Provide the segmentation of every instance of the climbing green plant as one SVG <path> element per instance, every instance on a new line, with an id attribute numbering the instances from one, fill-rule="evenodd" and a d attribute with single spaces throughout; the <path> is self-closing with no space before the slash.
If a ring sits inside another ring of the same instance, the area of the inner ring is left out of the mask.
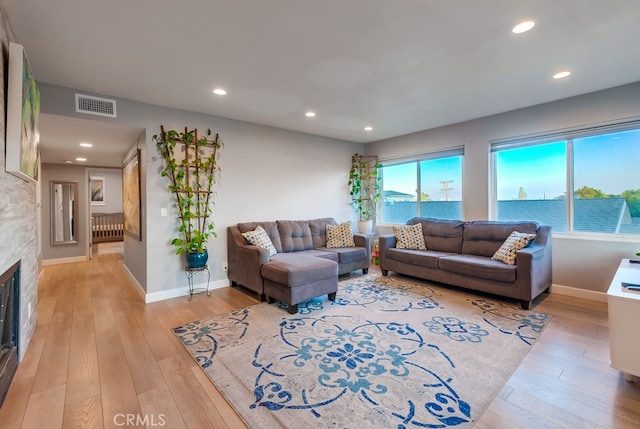
<path id="1" fill-rule="evenodd" d="M 213 187 L 220 170 L 218 155 L 223 143 L 218 134 L 211 138 L 212 132 L 208 129 L 205 136 L 198 137 L 197 129 L 189 131 L 186 127 L 184 131 L 166 130 L 161 125 L 161 134 L 152 136 L 158 150 L 164 161 L 164 166 L 161 172 L 161 177 L 168 177 L 170 181 L 168 188 L 175 196 L 178 213 L 179 224 L 178 228 L 179 236 L 172 239 L 171 244 L 177 247 L 176 253 L 204 253 L 207 249 L 207 243 L 210 236 L 217 237 L 214 223 L 211 216 L 214 197 Z"/>
<path id="2" fill-rule="evenodd" d="M 373 218 L 377 204 L 381 198 L 381 183 L 382 177 L 379 170 L 383 166 L 377 162 L 377 157 L 356 154 L 352 156 L 352 160 L 348 183 L 350 196 L 358 214 L 360 221 L 366 221 Z"/>

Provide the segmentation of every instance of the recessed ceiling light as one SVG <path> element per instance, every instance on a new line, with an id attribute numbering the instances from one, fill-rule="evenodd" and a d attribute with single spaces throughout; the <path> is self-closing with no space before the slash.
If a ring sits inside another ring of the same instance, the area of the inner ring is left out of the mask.
<path id="1" fill-rule="evenodd" d="M 525 21 L 521 22 L 514 27 L 513 27 L 512 31 L 513 33 L 518 34 L 526 32 L 530 30 L 535 26 L 535 22 L 534 21 L 528 20 L 529 21 Z"/>
<path id="2" fill-rule="evenodd" d="M 88 148 L 93 147 L 93 144 L 89 143 L 80 143 L 79 145 L 82 147 L 86 147 Z"/>
<path id="3" fill-rule="evenodd" d="M 310 117 L 315 117 L 316 115 L 316 113 L 312 111 L 309 111 L 305 113 L 305 116 Z"/>
<path id="4" fill-rule="evenodd" d="M 371 131 L 374 129 L 370 126 L 366 126 L 365 128 L 364 126 L 364 130 L 367 131 Z"/>
<path id="5" fill-rule="evenodd" d="M 569 71 L 562 71 L 553 75 L 553 79 L 560 79 L 568 77 L 572 73 Z"/>
<path id="6" fill-rule="evenodd" d="M 214 94 L 219 95 L 225 95 L 227 94 L 226 90 L 225 90 L 221 88 L 215 88 L 213 91 Z"/>
<path id="7" fill-rule="evenodd" d="M 70 160 L 65 160 L 64 162 L 68 164 L 71 164 L 73 162 Z"/>
<path id="8" fill-rule="evenodd" d="M 77 156 L 76 161 L 78 161 L 82 162 L 87 161 L 87 159 L 82 157 L 78 157 Z"/>

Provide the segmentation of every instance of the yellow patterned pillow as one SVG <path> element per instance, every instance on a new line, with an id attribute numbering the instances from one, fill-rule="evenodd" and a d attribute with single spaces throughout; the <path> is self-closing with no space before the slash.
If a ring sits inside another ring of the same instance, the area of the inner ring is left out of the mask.
<path id="1" fill-rule="evenodd" d="M 393 228 L 396 239 L 396 248 L 403 249 L 427 250 L 421 224 L 416 224 L 414 225 L 408 225 L 394 226 Z"/>
<path id="2" fill-rule="evenodd" d="M 355 247 L 355 244 L 351 227 L 351 223 L 352 222 L 348 221 L 338 225 L 334 225 L 326 224 L 326 247 L 329 248 Z"/>
<path id="3" fill-rule="evenodd" d="M 258 247 L 264 248 L 269 251 L 269 257 L 274 255 L 278 252 L 273 245 L 271 240 L 264 228 L 258 225 L 254 230 L 242 233 L 243 236 L 252 244 Z"/>
<path id="4" fill-rule="evenodd" d="M 520 233 L 514 230 L 490 259 L 500 261 L 510 265 L 515 265 L 517 252 L 527 246 L 536 238 L 536 234 Z"/>

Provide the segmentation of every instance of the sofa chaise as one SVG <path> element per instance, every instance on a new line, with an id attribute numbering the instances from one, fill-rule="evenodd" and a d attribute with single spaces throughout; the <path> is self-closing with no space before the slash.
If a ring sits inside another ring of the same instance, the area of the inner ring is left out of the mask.
<path id="1" fill-rule="evenodd" d="M 327 247 L 327 225 L 334 227 L 338 226 L 334 218 L 322 218 L 310 220 L 282 220 L 262 222 L 247 222 L 227 227 L 228 277 L 232 286 L 241 285 L 257 293 L 261 300 L 266 299 L 270 302 L 275 298 L 287 303 L 289 313 L 296 314 L 298 303 L 307 301 L 312 298 L 327 294 L 330 300 L 335 299 L 339 275 L 359 270 L 366 274 L 370 265 L 371 257 L 370 237 L 366 235 L 349 232 L 353 245 L 345 247 Z M 246 238 L 258 230 L 263 230 L 268 237 L 266 245 L 259 238 L 256 246 Z M 350 223 L 340 225 L 350 227 Z"/>
<path id="2" fill-rule="evenodd" d="M 424 279 L 512 298 L 519 300 L 523 309 L 528 309 L 533 299 L 550 288 L 552 281 L 552 269 L 551 228 L 532 222 L 512 222 L 443 220 L 428 218 L 413 218 L 408 221 L 407 225 L 420 225 L 424 239 L 425 250 L 397 248 L 397 234 L 381 236 L 379 240 L 379 258 L 382 274 L 387 275 L 391 271 Z M 498 249 L 504 249 L 505 242 L 515 231 L 533 240 L 525 247 L 511 253 L 512 263 L 506 263 L 495 258 Z"/>

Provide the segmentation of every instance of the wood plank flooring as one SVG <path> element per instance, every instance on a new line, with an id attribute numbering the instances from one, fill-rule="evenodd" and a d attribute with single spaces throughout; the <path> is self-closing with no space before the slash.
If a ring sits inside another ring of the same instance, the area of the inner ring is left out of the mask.
<path id="1" fill-rule="evenodd" d="M 214 314 L 220 314 L 257 303 L 254 295 L 241 288 L 214 289 L 211 297 L 196 295 L 190 303 L 185 297 L 144 305 L 122 267 L 122 256 L 117 253 L 100 253 L 89 262 L 46 266 L 39 282 L 38 326 L 24 359 L 20 365 L 0 413 L 0 428 L 115 428 L 130 427 L 203 428 L 244 428 L 243 423 L 171 332 L 172 327 Z M 476 425 L 480 429 L 608 428 L 640 428 L 640 380 L 627 383 L 619 372 L 609 367 L 607 304 L 550 294 L 534 310 L 553 315 L 551 323 Z"/>

